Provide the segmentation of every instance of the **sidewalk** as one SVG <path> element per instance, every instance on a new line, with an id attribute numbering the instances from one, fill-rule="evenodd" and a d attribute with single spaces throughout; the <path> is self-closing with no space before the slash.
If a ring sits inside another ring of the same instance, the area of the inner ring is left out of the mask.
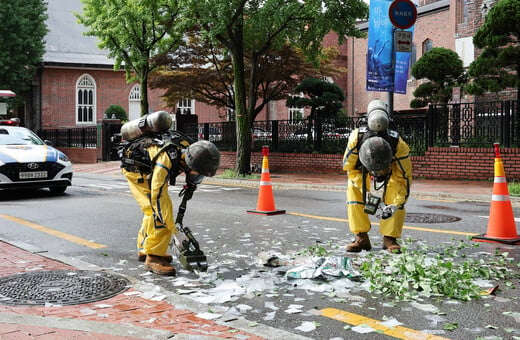
<path id="1" fill-rule="evenodd" d="M 411 196 L 414 197 L 446 199 L 453 199 L 490 202 L 492 193 L 493 185 L 493 181 L 479 181 L 437 180 L 413 179 L 411 190 Z M 273 188 L 293 187 L 303 189 L 326 190 L 346 190 L 346 174 L 315 174 L 293 173 L 270 173 L 271 180 Z M 119 161 L 111 161 L 92 164 L 74 164 L 74 172 L 82 172 L 117 175 L 121 174 Z M 220 171 L 216 177 L 204 179 L 204 183 L 227 184 L 239 184 L 243 186 L 257 187 L 259 184 L 259 179 L 244 180 L 238 180 L 219 178 Z M 513 202 L 518 198 L 511 198 Z"/>
<path id="2" fill-rule="evenodd" d="M 3 264 L 0 269 L 0 339 L 138 339 L 166 339 L 174 337 L 178 339 L 266 339 L 273 338 L 273 334 L 286 340 L 306 338 L 298 335 L 260 325 L 250 326 L 247 320 L 240 319 L 223 321 L 212 320 L 202 313 L 198 314 L 192 310 L 205 310 L 201 308 L 192 308 L 187 298 L 180 297 L 173 299 L 156 299 L 139 290 L 141 284 L 133 282 L 128 289 L 108 298 L 92 302 L 67 305 L 18 305 L 10 303 L 2 304 L 6 300 L 2 289 L 12 276 L 17 274 L 38 273 L 38 271 L 60 271 L 93 270 L 90 265 L 68 259 L 51 258 L 42 256 L 23 245 L 17 246 L 0 241 L 0 260 Z M 493 182 L 469 181 L 437 181 L 420 179 L 414 181 L 412 187 L 412 196 L 445 199 L 470 199 L 490 201 L 492 192 Z M 342 174 L 293 174 L 271 173 L 272 187 L 292 187 L 300 189 L 325 190 L 346 190 L 346 176 Z M 74 171 L 78 173 L 93 173 L 120 176 L 119 161 L 90 164 L 74 164 Z M 259 180 L 229 180 L 216 177 L 204 179 L 206 183 L 242 185 L 254 187 L 259 185 Z M 44 289 L 62 289 L 66 283 L 46 282 Z"/>

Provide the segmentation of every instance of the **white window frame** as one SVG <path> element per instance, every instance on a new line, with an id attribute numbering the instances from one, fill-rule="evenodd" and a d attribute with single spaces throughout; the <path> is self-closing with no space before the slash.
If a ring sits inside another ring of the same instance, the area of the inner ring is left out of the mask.
<path id="1" fill-rule="evenodd" d="M 190 116 L 195 114 L 195 107 L 194 102 L 196 102 L 192 99 L 185 98 L 178 101 L 177 106 L 177 110 L 176 112 L 182 115 L 186 115 L 189 111 Z"/>
<path id="2" fill-rule="evenodd" d="M 304 116 L 305 112 L 303 107 L 301 108 L 300 108 L 292 106 L 288 108 L 288 118 L 291 123 L 297 123 L 304 119 Z M 294 94 L 291 96 L 296 97 L 304 97 L 304 96 L 303 92 L 299 94 Z"/>
<path id="3" fill-rule="evenodd" d="M 79 77 L 76 83 L 75 91 L 76 97 L 76 102 L 75 119 L 77 125 L 90 125 L 96 123 L 97 118 L 96 107 L 96 84 L 94 78 L 88 74 L 84 74 Z"/>
<path id="4" fill-rule="evenodd" d="M 235 121 L 236 119 L 235 110 L 231 108 L 227 108 L 226 111 L 226 120 L 229 121 Z"/>
<path id="5" fill-rule="evenodd" d="M 132 101 L 139 101 L 141 100 L 140 85 L 141 84 L 135 84 L 132 88 L 129 95 L 129 100 Z"/>

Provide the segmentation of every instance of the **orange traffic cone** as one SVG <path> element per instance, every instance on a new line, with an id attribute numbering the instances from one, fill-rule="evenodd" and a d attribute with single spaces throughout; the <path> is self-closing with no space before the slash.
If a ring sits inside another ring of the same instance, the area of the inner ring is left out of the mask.
<path id="1" fill-rule="evenodd" d="M 252 213 L 266 215 L 285 214 L 285 210 L 276 210 L 275 207 L 273 194 L 268 163 L 268 158 L 269 150 L 267 146 L 262 146 L 262 152 L 263 156 L 261 178 L 259 189 L 259 193 L 256 210 L 248 210 L 247 213 Z"/>
<path id="2" fill-rule="evenodd" d="M 476 236 L 471 239 L 481 242 L 485 242 L 504 243 L 513 245 L 520 244 L 520 237 L 516 231 L 516 227 L 506 179 L 503 165 L 499 151 L 499 144 L 495 142 L 494 147 L 495 154 L 494 171 L 494 181 L 492 199 L 488 224 L 487 233 L 480 236 Z"/>

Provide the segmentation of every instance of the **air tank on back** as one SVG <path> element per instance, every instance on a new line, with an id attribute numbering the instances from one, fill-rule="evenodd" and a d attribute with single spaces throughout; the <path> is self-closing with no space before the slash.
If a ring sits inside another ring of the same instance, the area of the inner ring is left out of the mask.
<path id="1" fill-rule="evenodd" d="M 160 133 L 165 132 L 170 129 L 172 123 L 172 119 L 170 114 L 164 111 L 158 111 L 143 116 L 139 118 L 135 119 L 124 124 L 121 129 L 121 138 L 124 140 L 130 141 L 145 135 L 156 133 Z"/>

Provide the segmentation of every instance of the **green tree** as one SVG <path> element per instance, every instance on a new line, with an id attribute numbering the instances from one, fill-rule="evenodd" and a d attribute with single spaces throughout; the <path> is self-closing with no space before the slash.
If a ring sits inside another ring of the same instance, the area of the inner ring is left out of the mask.
<path id="1" fill-rule="evenodd" d="M 124 122 L 128 121 L 128 117 L 126 112 L 122 106 L 115 104 L 113 104 L 108 107 L 104 113 L 108 119 L 113 117 L 120 120 Z"/>
<path id="2" fill-rule="evenodd" d="M 150 88 L 162 88 L 167 89 L 163 97 L 169 105 L 173 105 L 183 98 L 192 98 L 216 107 L 223 108 L 235 109 L 235 94 L 233 88 L 233 75 L 230 57 L 223 48 L 200 40 L 195 32 L 175 53 L 163 53 L 153 59 L 159 67 L 150 78 Z M 324 51 L 325 56 L 318 68 L 313 64 L 306 61 L 301 51 L 286 44 L 278 50 L 266 53 L 257 60 L 258 65 L 257 70 L 258 74 L 255 78 L 256 84 L 249 84 L 250 77 L 249 73 L 251 61 L 246 55 L 246 86 L 255 89 L 254 94 L 257 98 L 256 105 L 253 109 L 251 123 L 255 120 L 257 116 L 270 101 L 285 99 L 298 84 L 300 80 L 306 77 L 333 76 L 347 70 L 334 66 L 333 62 L 338 54 L 337 48 L 329 48 Z"/>
<path id="3" fill-rule="evenodd" d="M 150 60 L 154 55 L 176 49 L 182 36 L 174 24 L 178 17 L 178 8 L 176 0 L 167 0 L 163 1 L 149 0 L 130 1 L 122 0 L 81 0 L 83 4 L 83 13 L 75 13 L 79 22 L 88 28 L 86 35 L 96 37 L 100 40 L 99 47 L 109 51 L 108 57 L 114 58 L 114 69 L 119 70 L 123 64 L 128 82 L 139 81 L 141 94 L 141 115 L 149 112 L 148 93 L 148 79 L 150 72 L 157 66 Z"/>
<path id="4" fill-rule="evenodd" d="M 473 37 L 473 42 L 476 47 L 483 49 L 477 59 L 471 63 L 468 71 L 471 81 L 464 89 L 471 94 L 482 94 L 486 91 L 494 92 L 498 92 L 508 88 L 517 88 L 517 100 L 520 100 L 520 23 L 520 0 L 499 0 L 490 10 L 486 17 L 485 23 L 479 28 Z"/>
<path id="5" fill-rule="evenodd" d="M 463 81 L 464 71 L 463 63 L 456 52 L 449 49 L 437 47 L 439 48 L 434 48 L 427 52 L 413 65 L 411 73 L 416 79 L 426 79 L 416 89 L 413 93 L 414 98 L 409 105 L 413 108 L 420 108 L 432 103 L 446 103 L 451 99 L 453 87 L 458 86 Z"/>
<path id="6" fill-rule="evenodd" d="M 287 43 L 302 50 L 305 57 L 317 63 L 322 50 L 323 37 L 333 30 L 338 34 L 338 42 L 342 43 L 347 35 L 360 37 L 364 35 L 355 27 L 355 21 L 367 17 L 368 7 L 363 0 L 309 0 L 305 1 L 293 0 L 181 0 L 185 23 L 188 27 L 197 26 L 203 39 L 222 45 L 230 56 L 233 75 L 233 85 L 235 106 L 237 137 L 236 171 L 240 174 L 246 174 L 250 172 L 251 135 L 250 130 L 257 98 L 253 84 L 257 83 L 259 60 L 268 52 L 279 49 Z M 249 71 L 246 58 L 250 58 Z"/>
<path id="7" fill-rule="evenodd" d="M 12 100 L 11 105 L 17 107 L 23 104 L 24 95 L 30 88 L 33 77 L 45 51 L 45 45 L 44 38 L 47 33 L 47 28 L 45 22 L 47 18 L 47 8 L 44 0 L 28 0 L 24 1 L 14 0 L 1 0 L 0 9 L 0 89 L 10 89 L 18 95 Z"/>
<path id="8" fill-rule="evenodd" d="M 337 85 L 328 81 L 315 78 L 307 78 L 294 88 L 294 93 L 303 93 L 304 97 L 292 96 L 287 99 L 286 104 L 288 106 L 303 107 L 310 107 L 311 109 L 309 116 L 309 119 L 313 119 L 318 116 L 325 117 L 335 117 L 343 106 L 343 102 L 345 99 L 344 91 Z"/>

